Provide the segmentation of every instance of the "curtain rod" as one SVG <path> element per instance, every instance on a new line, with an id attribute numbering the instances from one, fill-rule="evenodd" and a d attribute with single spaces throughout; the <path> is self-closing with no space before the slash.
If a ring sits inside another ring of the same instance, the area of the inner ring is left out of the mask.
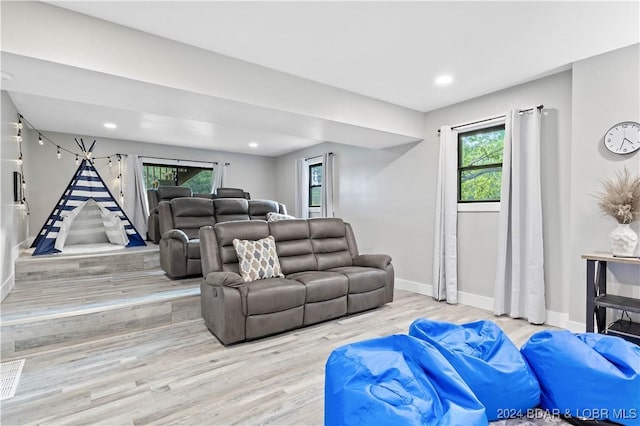
<path id="1" fill-rule="evenodd" d="M 451 125 L 451 129 L 454 129 L 471 125 L 476 124 L 477 124 L 501 118 L 505 118 L 506 117 L 503 113 L 503 115 L 496 116 L 484 119 L 452 126 Z M 532 108 L 524 109 L 519 110 L 518 113 L 521 114 L 525 112 L 532 111 L 534 108 L 533 106 Z M 535 109 L 536 109 L 540 110 L 544 108 L 544 104 L 540 104 L 535 107 Z M 440 129 L 438 129 L 436 133 L 440 134 Z"/>
<path id="2" fill-rule="evenodd" d="M 305 161 L 316 158 L 322 157 L 322 153 L 321 155 L 318 155 L 310 157 L 304 158 Z M 327 153 L 330 155 L 334 155 L 334 153 L 332 152 Z"/>
<path id="3" fill-rule="evenodd" d="M 193 160 L 189 160 L 170 158 L 165 157 L 147 156 L 140 156 L 143 158 L 153 159 L 164 160 L 170 160 L 180 162 L 187 162 L 204 163 L 219 164 L 219 162 L 215 161 L 209 161 Z M 231 164 L 232 163 L 226 162 L 225 161 L 224 165 L 227 166 Z"/>

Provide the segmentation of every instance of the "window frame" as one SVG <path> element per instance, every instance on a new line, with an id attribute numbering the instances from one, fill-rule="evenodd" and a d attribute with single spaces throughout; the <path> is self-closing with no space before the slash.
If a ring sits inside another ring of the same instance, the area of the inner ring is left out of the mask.
<path id="1" fill-rule="evenodd" d="M 321 200 L 319 205 L 312 205 L 312 188 L 322 188 L 322 184 L 316 185 L 312 185 L 312 169 L 316 168 L 320 168 L 324 173 L 322 160 L 318 162 L 310 163 L 308 165 L 308 205 L 308 209 L 321 209 Z"/>
<path id="2" fill-rule="evenodd" d="M 457 132 L 457 194 L 457 202 L 459 207 L 458 211 L 496 211 L 494 206 L 499 205 L 501 199 L 462 200 L 462 173 L 471 170 L 480 170 L 490 168 L 495 168 L 499 167 L 502 172 L 504 162 L 484 164 L 479 166 L 462 166 L 462 138 L 478 134 L 491 132 L 501 130 L 506 131 L 506 124 L 503 119 L 500 123 L 492 122 L 480 127 L 475 127 Z M 469 207 L 476 204 L 478 208 Z M 466 208 L 463 206 L 470 206 Z"/>
<path id="3" fill-rule="evenodd" d="M 190 168 L 206 170 L 211 170 L 211 174 L 215 173 L 214 167 L 214 163 L 208 162 L 203 162 L 187 160 L 180 160 L 159 158 L 147 157 L 141 157 L 143 169 L 143 175 L 146 171 L 146 166 L 154 166 L 170 168 L 174 169 L 173 186 L 182 187 L 188 187 L 184 185 L 178 185 L 179 168 Z M 146 183 L 146 173 L 145 175 L 145 189 L 150 189 L 154 187 L 147 187 Z"/>

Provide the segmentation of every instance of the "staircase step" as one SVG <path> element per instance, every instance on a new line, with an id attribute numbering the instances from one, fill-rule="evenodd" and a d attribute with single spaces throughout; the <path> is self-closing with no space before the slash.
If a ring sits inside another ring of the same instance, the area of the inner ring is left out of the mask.
<path id="1" fill-rule="evenodd" d="M 200 277 L 172 281 L 159 269 L 112 272 L 108 274 L 77 277 L 59 277 L 56 261 L 68 264 L 68 260 L 61 257 L 48 261 L 53 270 L 46 278 L 38 276 L 34 279 L 17 282 L 15 287 L 0 306 L 0 333 L 2 337 L 0 352 L 2 358 L 18 356 L 32 350 L 52 347 L 142 330 L 201 318 L 200 297 Z M 112 254 L 85 256 L 73 256 L 78 263 L 86 262 L 84 257 L 91 257 L 94 263 L 104 258 L 112 262 Z"/>
<path id="2" fill-rule="evenodd" d="M 30 316 L 22 314 L 14 317 L 3 315 L 0 330 L 2 336 L 1 351 L 2 358 L 16 356 L 22 352 L 36 348 L 41 349 L 46 346 L 77 343 L 90 339 L 106 337 L 114 334 L 133 331 L 201 318 L 199 285 L 192 288 L 169 291 L 131 299 L 117 300 L 78 307 L 69 307 Z"/>
<path id="3" fill-rule="evenodd" d="M 15 263 L 15 279 L 16 285 L 23 282 L 46 281 L 54 278 L 72 278 L 103 275 L 114 273 L 159 269 L 159 247 L 149 242 L 146 247 L 120 248 L 116 250 L 86 254 L 68 254 L 64 253 L 49 255 L 31 256 L 32 250 L 25 250 Z"/>

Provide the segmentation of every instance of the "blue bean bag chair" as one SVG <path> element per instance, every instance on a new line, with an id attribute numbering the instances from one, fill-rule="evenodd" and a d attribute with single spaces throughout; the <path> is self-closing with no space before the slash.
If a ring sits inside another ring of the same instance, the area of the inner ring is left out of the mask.
<path id="1" fill-rule="evenodd" d="M 326 364 L 325 375 L 325 425 L 448 425 L 471 426 L 488 424 L 483 406 L 445 358 L 430 344 L 406 335 L 394 335 L 341 346 L 332 352 Z"/>
<path id="2" fill-rule="evenodd" d="M 589 418 L 599 420 L 606 420 L 626 425 L 640 425 L 640 347 L 618 337 L 592 333 L 574 334 L 568 331 L 542 331 L 533 335 L 525 345 L 521 348 L 521 352 L 537 376 L 542 391 L 541 402 L 542 408 L 566 416 Z"/>
<path id="3" fill-rule="evenodd" d="M 517 348 L 493 321 L 479 321 L 463 325 L 420 319 L 413 322 L 409 329 L 409 335 L 430 343 L 447 359 L 485 407 L 489 421 L 527 415 L 527 411 L 537 406 L 540 400 L 540 387 L 535 377 Z"/>

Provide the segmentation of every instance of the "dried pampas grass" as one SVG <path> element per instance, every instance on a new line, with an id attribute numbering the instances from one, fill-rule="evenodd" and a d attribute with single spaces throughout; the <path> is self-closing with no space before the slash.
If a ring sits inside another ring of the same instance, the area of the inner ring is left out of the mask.
<path id="1" fill-rule="evenodd" d="M 640 176 L 633 177 L 625 167 L 622 171 L 617 172 L 616 177 L 603 182 L 603 191 L 597 194 L 598 204 L 604 213 L 614 218 L 621 224 L 630 224 L 640 218 Z"/>

